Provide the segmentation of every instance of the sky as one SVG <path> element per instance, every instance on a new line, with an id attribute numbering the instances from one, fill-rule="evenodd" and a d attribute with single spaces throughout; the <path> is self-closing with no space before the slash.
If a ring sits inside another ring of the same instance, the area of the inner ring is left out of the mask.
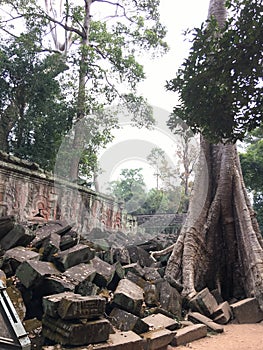
<path id="1" fill-rule="evenodd" d="M 208 11 L 209 0 L 186 0 L 182 1 L 172 0 L 161 0 L 160 12 L 162 23 L 166 26 L 168 31 L 166 39 L 170 48 L 169 52 L 162 57 L 153 59 L 145 55 L 144 59 L 139 62 L 144 65 L 144 69 L 147 77 L 145 81 L 140 83 L 138 91 L 143 95 L 154 108 L 154 116 L 157 120 L 157 124 L 152 131 L 141 129 L 132 128 L 127 120 L 123 120 L 121 129 L 113 132 L 115 137 L 113 142 L 103 151 L 100 157 L 100 163 L 102 171 L 99 177 L 100 188 L 102 192 L 107 191 L 108 183 L 119 178 L 120 171 L 124 168 L 143 168 L 142 172 L 148 189 L 156 187 L 156 171 L 153 167 L 149 165 L 147 158 L 151 149 L 155 147 L 161 148 L 164 152 L 174 170 L 178 169 L 178 164 L 180 161 L 175 154 L 175 150 L 179 143 L 178 138 L 174 136 L 166 126 L 166 122 L 173 108 L 177 102 L 175 93 L 166 91 L 165 86 L 166 81 L 175 77 L 177 71 L 180 65 L 187 56 L 190 45 L 185 39 L 183 32 L 188 29 L 198 27 L 206 20 Z"/>

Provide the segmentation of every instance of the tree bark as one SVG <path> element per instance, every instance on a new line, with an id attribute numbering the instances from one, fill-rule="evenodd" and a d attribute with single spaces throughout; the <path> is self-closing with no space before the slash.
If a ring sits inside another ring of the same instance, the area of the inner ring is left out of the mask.
<path id="1" fill-rule="evenodd" d="M 224 299 L 251 297 L 256 296 L 263 311 L 263 242 L 252 207 L 250 203 L 244 183 L 236 146 L 232 144 L 211 144 L 201 137 L 201 150 L 199 163 L 186 221 L 175 244 L 166 269 L 166 278 L 183 288 L 182 295 L 190 298 L 206 286 L 210 289 L 219 288 Z M 214 15 L 218 21 L 219 25 L 223 26 L 226 16 L 226 12 L 224 6 L 225 0 L 210 0 L 209 16 Z"/>

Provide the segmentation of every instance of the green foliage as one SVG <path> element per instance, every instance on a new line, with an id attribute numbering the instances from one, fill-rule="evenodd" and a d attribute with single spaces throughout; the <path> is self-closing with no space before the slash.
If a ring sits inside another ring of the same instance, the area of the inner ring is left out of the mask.
<path id="1" fill-rule="evenodd" d="M 206 24 L 192 31 L 193 41 L 189 56 L 184 62 L 175 78 L 167 83 L 167 89 L 179 93 L 180 104 L 174 108 L 174 115 L 187 123 L 194 132 L 200 132 L 209 140 L 213 142 L 233 142 L 244 137 L 245 133 L 260 125 L 262 121 L 263 95 L 262 90 L 262 73 L 263 19 L 262 12 L 263 6 L 261 0 L 236 0 L 227 3 L 231 10 L 231 15 L 223 28 L 219 27 L 215 19 L 211 18 Z"/>

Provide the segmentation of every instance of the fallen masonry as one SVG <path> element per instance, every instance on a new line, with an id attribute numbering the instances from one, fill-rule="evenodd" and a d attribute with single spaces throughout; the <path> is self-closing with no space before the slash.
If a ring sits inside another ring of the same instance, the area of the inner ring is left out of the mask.
<path id="1" fill-rule="evenodd" d="M 249 298 L 241 300 L 234 300 L 231 304 L 222 298 L 219 291 L 206 288 L 199 291 L 192 299 L 187 301 L 182 299 L 179 288 L 171 281 L 165 279 L 164 274 L 167 259 L 153 261 L 150 255 L 150 249 L 165 249 L 177 236 L 168 235 L 154 238 L 147 242 L 126 246 L 118 246 L 118 239 L 129 241 L 122 232 L 116 234 L 93 229 L 92 236 L 97 237 L 96 244 L 78 235 L 73 226 L 60 221 L 36 224 L 17 224 L 13 217 L 2 217 L 0 221 L 0 280 L 5 296 L 5 301 L 10 300 L 11 308 L 3 308 L 3 299 L 0 299 L 0 330 L 5 335 L 0 335 L 0 349 L 6 350 L 6 342 L 14 344 L 16 348 L 29 350 L 19 342 L 19 335 L 15 331 L 16 324 L 20 324 L 20 330 L 26 340 L 31 342 L 31 349 L 53 350 L 58 349 L 93 350 L 99 349 L 116 350 L 122 349 L 139 350 L 165 350 L 168 344 L 175 346 L 188 343 L 205 336 L 208 332 L 219 333 L 224 331 L 224 324 L 231 322 L 241 323 L 248 322 L 261 322 L 263 315 L 255 298 Z M 18 322 L 9 323 L 7 314 L 12 309 L 18 317 Z M 103 242 L 104 238 L 103 234 L 115 239 L 114 244 L 106 246 Z"/>

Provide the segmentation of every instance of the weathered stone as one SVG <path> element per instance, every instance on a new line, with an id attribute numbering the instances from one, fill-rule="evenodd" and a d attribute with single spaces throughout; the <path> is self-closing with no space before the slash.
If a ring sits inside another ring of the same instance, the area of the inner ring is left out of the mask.
<path id="1" fill-rule="evenodd" d="M 197 294 L 190 300 L 189 304 L 192 310 L 192 311 L 196 311 L 201 313 L 208 317 L 210 317 L 218 307 L 218 304 L 216 300 L 212 294 L 210 293 L 208 288 L 205 288 Z"/>
<path id="2" fill-rule="evenodd" d="M 26 313 L 26 309 L 21 292 L 20 291 L 15 285 L 11 284 L 12 285 L 7 286 L 6 291 L 9 297 L 13 304 L 18 315 L 20 320 L 23 321 L 25 317 Z"/>
<path id="3" fill-rule="evenodd" d="M 23 322 L 25 329 L 27 332 L 29 336 L 31 343 L 31 349 L 43 349 L 44 342 L 44 338 L 42 335 L 42 322 L 39 320 L 35 318 L 31 319 L 28 319 Z"/>
<path id="4" fill-rule="evenodd" d="M 107 263 L 97 257 L 95 257 L 95 258 L 91 260 L 91 263 L 96 272 L 95 279 L 94 277 L 94 282 L 97 286 L 101 287 L 105 287 L 110 283 L 113 278 L 115 273 L 115 269 L 114 266 Z"/>
<path id="5" fill-rule="evenodd" d="M 180 294 L 177 290 L 177 289 L 171 286 L 166 280 L 158 284 L 159 295 L 159 299 L 161 308 L 162 308 L 174 315 L 180 318 L 181 317 L 182 309 L 182 298 Z"/>
<path id="6" fill-rule="evenodd" d="M 145 267 L 144 270 L 144 278 L 148 281 L 152 283 L 157 283 L 162 281 L 162 279 L 157 269 L 158 268 L 150 267 Z"/>
<path id="7" fill-rule="evenodd" d="M 3 250 L 8 250 L 16 246 L 26 246 L 33 240 L 35 236 L 34 232 L 30 230 L 22 225 L 18 224 L 15 224 L 13 228 L 2 238 L 0 244 Z"/>
<path id="8" fill-rule="evenodd" d="M 231 308 L 228 302 L 226 301 L 222 303 L 221 303 L 215 311 L 212 316 L 215 323 L 224 324 L 228 323 L 232 316 L 232 313 Z"/>
<path id="9" fill-rule="evenodd" d="M 114 269 L 114 273 L 113 277 L 109 283 L 108 282 L 107 288 L 110 290 L 115 290 L 120 280 L 124 278 L 125 276 L 125 272 L 120 262 L 117 262 L 113 265 Z"/>
<path id="10" fill-rule="evenodd" d="M 231 305 L 231 308 L 233 312 L 233 315 L 236 321 L 241 324 L 242 323 L 255 323 L 259 322 L 263 320 L 263 312 L 260 308 L 258 302 L 256 298 L 247 298 L 245 299 L 237 302 Z"/>
<path id="11" fill-rule="evenodd" d="M 13 248 L 6 251 L 3 257 L 3 264 L 2 268 L 8 276 L 14 275 L 18 266 L 23 262 L 25 261 L 32 260 L 39 260 L 41 256 L 37 253 L 29 249 L 24 247 L 19 246 Z"/>
<path id="12" fill-rule="evenodd" d="M 5 216 L 0 218 L 0 240 L 10 231 L 14 228 L 15 220 L 14 221 L 14 216 Z"/>
<path id="13" fill-rule="evenodd" d="M 44 225 L 35 231 L 36 236 L 32 242 L 32 246 L 39 248 L 42 246 L 45 241 L 45 240 L 49 238 L 51 234 L 57 234 L 61 236 L 62 236 L 68 232 L 72 227 L 72 225 L 69 225 L 60 221 L 55 221 L 57 222 L 52 222 Z"/>
<path id="14" fill-rule="evenodd" d="M 142 277 L 144 276 L 144 269 L 137 263 L 131 263 L 131 264 L 123 266 L 124 270 L 125 270 L 125 274 L 127 274 L 129 272 L 133 273 Z"/>
<path id="15" fill-rule="evenodd" d="M 62 271 L 64 271 L 71 267 L 79 264 L 80 263 L 88 262 L 92 259 L 93 259 L 95 255 L 95 251 L 92 249 L 87 245 L 81 244 L 79 244 L 69 249 L 63 251 L 57 254 L 54 258 L 54 262 L 58 268 Z"/>
<path id="16" fill-rule="evenodd" d="M 140 315 L 141 309 L 144 299 L 143 293 L 143 289 L 131 281 L 127 279 L 121 279 L 114 293 L 113 301 L 112 299 L 113 304 L 117 305 L 121 308 L 136 315 Z"/>
<path id="17" fill-rule="evenodd" d="M 213 295 L 216 300 L 218 304 L 218 305 L 223 303 L 224 301 L 218 289 L 215 289 L 210 291 L 212 295 Z"/>
<path id="18" fill-rule="evenodd" d="M 193 322 L 193 323 L 197 324 L 201 323 L 207 326 L 208 330 L 218 333 L 222 333 L 224 330 L 224 328 L 220 325 L 214 322 L 209 318 L 199 313 L 195 312 L 192 312 L 187 315 L 188 320 Z"/>
<path id="19" fill-rule="evenodd" d="M 110 321 L 114 327 L 115 326 L 118 329 L 122 331 L 127 331 L 131 330 L 138 334 L 140 334 L 148 331 L 149 329 L 149 325 L 142 320 L 139 317 L 124 310 L 116 308 L 114 308 L 111 312 L 109 316 Z"/>
<path id="20" fill-rule="evenodd" d="M 44 289 L 44 294 L 42 295 L 49 295 L 66 292 L 76 292 L 76 282 L 71 280 L 65 276 L 61 275 L 55 276 L 57 275 L 53 275 L 51 276 L 45 277 L 44 280 L 43 284 L 45 288 Z"/>
<path id="21" fill-rule="evenodd" d="M 107 341 L 109 337 L 111 327 L 108 320 L 104 319 L 95 320 L 83 323 L 81 322 L 76 322 L 74 323 L 67 320 L 57 319 L 51 317 L 45 314 L 42 320 L 43 326 L 42 332 L 45 337 L 57 343 L 64 345 L 72 346 L 76 346 L 99 343 Z"/>
<path id="22" fill-rule="evenodd" d="M 87 281 L 84 282 L 86 283 L 82 283 L 75 288 L 75 292 L 84 296 L 93 296 L 99 294 L 99 292 L 100 288 L 95 284 L 91 282 Z"/>
<path id="23" fill-rule="evenodd" d="M 135 263 L 137 262 L 143 267 L 147 266 L 147 267 L 151 266 L 154 262 L 153 258 L 150 255 L 150 254 L 143 249 L 137 246 L 128 246 L 127 249 L 129 253 L 131 262 Z"/>
<path id="24" fill-rule="evenodd" d="M 67 296 L 62 298 L 58 306 L 58 313 L 61 318 L 66 320 L 83 319 L 89 319 L 87 320 L 95 319 L 101 316 L 105 313 L 105 307 L 106 303 L 105 299 L 98 296 L 83 296 L 76 295 L 72 296 Z"/>
<path id="25" fill-rule="evenodd" d="M 146 317 L 142 319 L 145 323 L 149 325 L 151 329 L 154 329 L 165 328 L 171 331 L 173 331 L 179 328 L 180 326 L 178 322 L 174 319 L 168 317 L 162 314 L 158 313 L 159 314 L 153 314 Z"/>
<path id="26" fill-rule="evenodd" d="M 70 248 L 74 247 L 78 243 L 79 237 L 78 233 L 75 231 L 71 230 L 61 237 L 60 244 L 60 250 L 63 251 Z"/>
<path id="27" fill-rule="evenodd" d="M 27 288 L 29 288 L 34 285 L 35 286 L 41 282 L 44 278 L 45 276 L 52 275 L 56 275 L 60 274 L 58 270 L 54 267 L 52 263 L 48 262 L 29 260 L 30 261 L 25 261 L 17 268 L 16 273 L 17 276 L 23 285 Z"/>
<path id="28" fill-rule="evenodd" d="M 203 324 L 197 324 L 189 326 L 188 326 L 178 330 L 171 344 L 171 345 L 176 346 L 184 345 L 188 343 L 199 339 L 207 336 L 207 326 Z"/>
<path id="29" fill-rule="evenodd" d="M 123 265 L 127 265 L 131 263 L 129 253 L 127 249 L 123 247 L 113 248 L 113 257 L 114 261 L 119 262 Z"/>
<path id="30" fill-rule="evenodd" d="M 114 334 L 110 334 L 109 339 L 106 344 L 97 344 L 96 347 L 93 347 L 94 350 L 124 350 L 143 350 L 143 341 L 141 337 L 135 333 L 131 331 L 126 331 L 128 332 L 118 332 Z M 85 350 L 90 350 L 88 349 L 82 349 Z"/>
<path id="31" fill-rule="evenodd" d="M 52 261 L 52 259 L 53 255 L 60 251 L 60 242 L 61 238 L 59 234 L 55 233 L 51 233 L 50 235 L 45 241 L 40 251 L 41 251 L 42 255 L 42 260 L 47 261 Z"/>
<path id="32" fill-rule="evenodd" d="M 85 284 L 86 284 L 93 281 L 96 274 L 96 270 L 94 268 L 92 264 L 89 264 L 81 263 L 66 270 L 66 271 L 61 275 L 66 277 L 75 283 L 76 289 L 83 288 L 81 287 L 85 288 Z"/>
<path id="33" fill-rule="evenodd" d="M 155 329 L 145 333 L 141 334 L 141 337 L 145 340 L 146 344 L 144 345 L 144 349 L 147 350 L 156 350 L 161 348 L 166 347 L 171 343 L 175 335 L 175 332 L 172 332 L 167 329 Z"/>
<path id="34" fill-rule="evenodd" d="M 144 290 L 144 294 L 145 302 L 148 306 L 157 306 L 159 302 L 159 298 L 157 290 L 155 285 L 147 281 L 143 278 L 129 271 L 125 277 L 139 286 Z"/>
<path id="35" fill-rule="evenodd" d="M 54 318 L 59 317 L 66 320 L 83 319 L 94 319 L 99 317 L 103 315 L 105 311 L 105 307 L 106 303 L 105 299 L 98 296 L 82 296 L 78 294 L 70 293 L 62 293 L 54 295 L 43 297 L 43 309 L 45 313 Z"/>

